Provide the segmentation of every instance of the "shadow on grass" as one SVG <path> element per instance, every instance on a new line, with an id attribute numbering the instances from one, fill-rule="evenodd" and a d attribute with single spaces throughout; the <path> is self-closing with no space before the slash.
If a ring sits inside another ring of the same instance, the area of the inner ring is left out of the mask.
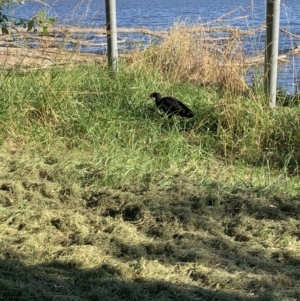
<path id="1" fill-rule="evenodd" d="M 278 300 L 271 294 L 266 294 L 260 297 L 247 297 L 215 290 L 205 289 L 200 286 L 190 286 L 171 283 L 167 281 L 159 281 L 151 280 L 147 281 L 138 278 L 133 281 L 128 281 L 121 271 L 112 265 L 104 264 L 94 269 L 82 269 L 74 262 L 66 262 L 64 263 L 55 261 L 45 264 L 33 266 L 25 266 L 18 261 L 9 259 L 0 261 L 0 299 L 9 301 L 16 300 L 110 300 L 159 300 L 163 301 L 172 300 L 246 300 Z"/>
<path id="2" fill-rule="evenodd" d="M 56 201 L 56 206 L 43 215 L 49 198 L 36 197 L 36 202 L 30 200 L 30 213 L 40 212 L 39 220 L 35 215 L 28 215 L 24 221 L 21 217 L 24 211 L 20 211 L 18 202 L 11 204 L 2 203 L 8 215 L 1 219 L 3 230 L 0 245 L 0 300 L 133 300 L 156 300 L 160 301 L 177 300 L 225 300 L 271 300 L 299 300 L 300 295 L 299 284 L 299 226 L 300 204 L 299 197 L 291 197 L 252 190 L 233 189 L 221 194 L 217 183 L 196 183 L 180 176 L 171 187 L 126 185 L 116 189 L 104 189 L 85 191 L 79 204 L 73 199 L 67 202 L 51 195 Z M 11 196 L 13 192 L 8 183 L 1 186 L 2 197 Z M 76 227 L 70 222 L 70 218 L 80 224 Z M 37 261 L 44 262 L 39 264 L 24 264 Z M 76 204 L 76 216 L 72 214 Z M 32 229 L 32 224 L 40 227 Z M 24 192 L 28 189 L 22 185 Z"/>

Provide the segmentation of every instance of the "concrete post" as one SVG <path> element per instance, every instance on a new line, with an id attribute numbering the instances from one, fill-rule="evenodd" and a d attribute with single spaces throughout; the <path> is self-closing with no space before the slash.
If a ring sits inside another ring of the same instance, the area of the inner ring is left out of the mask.
<path id="1" fill-rule="evenodd" d="M 266 36 L 265 59 L 265 71 L 264 69 L 265 77 L 265 92 L 268 97 L 270 107 L 274 108 L 276 105 L 277 75 L 278 57 L 279 31 L 280 15 L 280 0 L 267 0 L 266 19 Z"/>
<path id="2" fill-rule="evenodd" d="M 117 71 L 118 63 L 118 59 L 117 38 L 117 32 L 116 11 L 116 4 L 115 0 L 105 0 L 106 6 L 106 21 L 107 37 L 108 57 L 108 61 L 109 67 L 111 71 L 115 72 Z"/>

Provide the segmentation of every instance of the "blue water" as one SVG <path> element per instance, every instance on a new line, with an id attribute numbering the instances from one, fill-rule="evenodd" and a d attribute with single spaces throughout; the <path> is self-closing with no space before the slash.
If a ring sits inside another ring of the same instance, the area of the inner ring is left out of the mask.
<path id="1" fill-rule="evenodd" d="M 234 26 L 244 29 L 255 28 L 265 24 L 265 10 L 266 0 L 227 0 L 222 1 L 218 0 L 187 0 L 183 1 L 175 0 L 116 0 L 117 12 L 117 27 L 144 27 L 154 30 L 168 29 L 176 23 L 183 22 L 189 25 L 211 22 L 210 26 L 220 26 L 227 25 Z M 77 25 L 88 27 L 105 27 L 105 0 L 46 0 L 46 4 L 34 2 L 27 2 L 16 6 L 9 13 L 12 17 L 28 19 L 38 11 L 44 8 L 48 16 L 56 17 L 58 24 Z M 280 34 L 280 51 L 291 49 L 300 43 L 300 6 L 299 0 L 281 0 L 281 14 L 280 27 L 291 32 L 299 37 L 292 37 L 286 34 Z M 279 87 L 294 94 L 300 85 L 300 57 L 289 57 L 291 63 L 279 65 Z M 265 40 L 264 31 L 247 39 L 244 44 L 246 53 L 251 54 L 263 53 Z M 119 38 L 125 40 L 125 44 L 120 44 L 120 51 L 129 50 L 139 42 L 147 43 L 149 38 L 139 34 L 120 34 Z M 85 47 L 82 51 L 101 53 L 105 52 L 104 47 Z M 94 40 L 100 43 L 104 41 Z"/>

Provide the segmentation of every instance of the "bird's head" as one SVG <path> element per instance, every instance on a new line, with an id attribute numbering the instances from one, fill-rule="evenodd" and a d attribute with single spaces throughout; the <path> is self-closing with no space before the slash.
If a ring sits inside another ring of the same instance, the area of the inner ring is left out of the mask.
<path id="1" fill-rule="evenodd" d="M 154 92 L 150 94 L 149 97 L 151 98 L 155 97 L 153 98 L 160 99 L 162 97 L 160 93 L 158 92 Z"/>

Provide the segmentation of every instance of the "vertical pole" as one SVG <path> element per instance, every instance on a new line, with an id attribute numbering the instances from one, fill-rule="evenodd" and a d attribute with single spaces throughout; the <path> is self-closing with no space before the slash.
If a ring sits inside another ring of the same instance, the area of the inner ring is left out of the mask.
<path id="1" fill-rule="evenodd" d="M 108 57 L 108 61 L 109 67 L 111 71 L 116 72 L 117 70 L 118 59 L 117 38 L 117 32 L 116 11 L 116 4 L 115 0 L 105 0 L 106 6 L 106 21 L 107 37 Z"/>
<path id="2" fill-rule="evenodd" d="M 280 12 L 280 0 L 267 0 L 266 19 L 266 30 L 265 65 L 265 92 L 268 97 L 270 108 L 274 108 L 276 105 L 277 76 L 278 54 L 279 34 Z"/>

